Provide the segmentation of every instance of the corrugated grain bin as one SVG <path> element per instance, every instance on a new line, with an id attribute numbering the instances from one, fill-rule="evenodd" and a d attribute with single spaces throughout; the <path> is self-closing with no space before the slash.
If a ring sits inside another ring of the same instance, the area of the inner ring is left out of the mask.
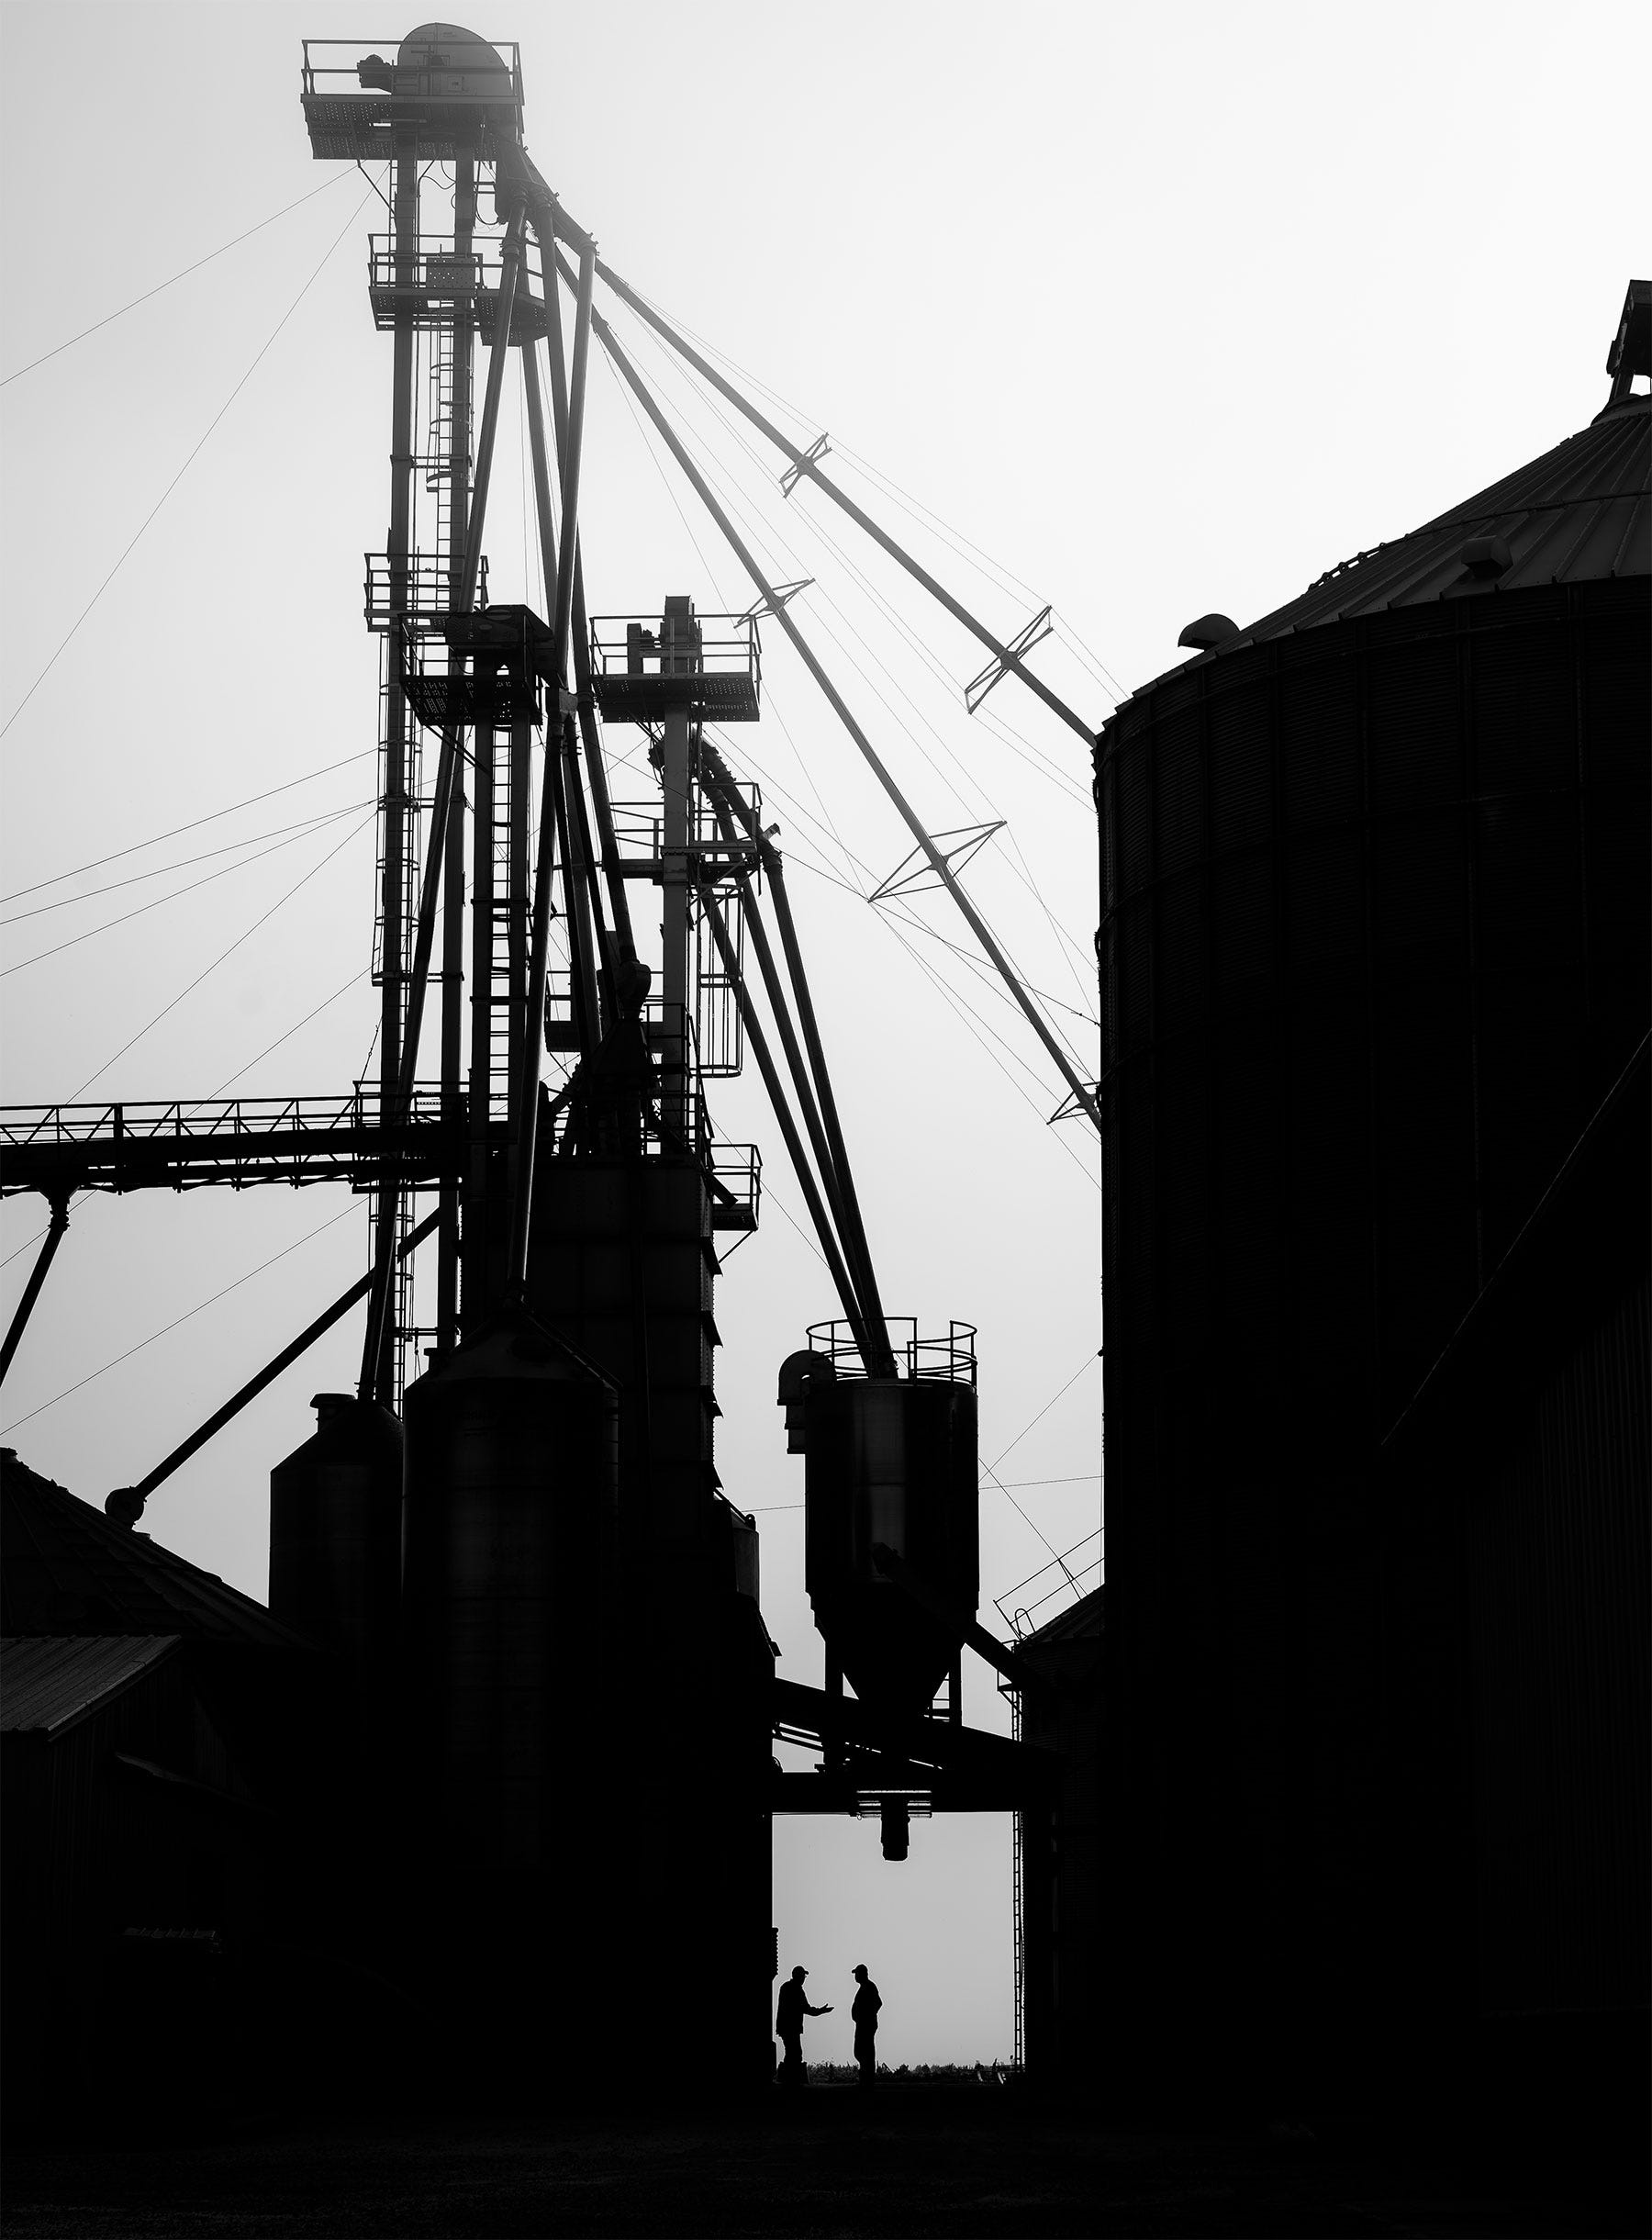
<path id="1" fill-rule="evenodd" d="M 1426 2044 L 1431 2004 L 1469 1998 L 1456 1953 L 1472 1881 L 1464 1753 L 1462 1543 L 1449 1507 L 1395 1505 L 1377 1491 L 1378 1445 L 1436 1359 L 1645 1034 L 1648 1016 L 1648 399 L 1618 396 L 1579 435 L 1423 529 L 1333 569 L 1296 602 L 1242 632 L 1208 616 L 1189 635 L 1207 649 L 1125 702 L 1100 734 L 1102 1063 L 1111 1821 L 1105 1907 L 1130 1930 L 1111 1943 L 1110 1998 L 1144 2033 L 1241 2047 L 1252 2071 L 1312 2069 L 1306 2048 L 1370 2038 L 1370 2017 L 1409 2006 Z"/>
<path id="2" fill-rule="evenodd" d="M 318 1646 L 355 1664 L 388 1665 L 396 1652 L 399 1608 L 403 1454 L 401 1423 L 388 1410 L 347 1394 L 319 1394 L 313 1400 L 318 1425 L 313 1436 L 274 1468 L 271 1474 L 270 1607 L 273 1616 Z"/>
<path id="3" fill-rule="evenodd" d="M 614 1386 L 570 1348 L 525 1316 L 503 1317 L 407 1389 L 402 1642 L 433 1846 L 468 1877 L 542 1871 L 550 1866 L 578 1802 L 564 1779 L 573 1703 L 589 1680 L 609 1577 L 616 1498 L 617 1412 Z"/>

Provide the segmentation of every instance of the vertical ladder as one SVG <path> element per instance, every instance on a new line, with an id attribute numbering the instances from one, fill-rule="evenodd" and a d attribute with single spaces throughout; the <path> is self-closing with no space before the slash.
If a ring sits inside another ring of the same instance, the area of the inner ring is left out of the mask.
<path id="1" fill-rule="evenodd" d="M 452 486 L 452 469 L 455 452 L 454 403 L 454 331 L 451 319 L 441 319 L 430 331 L 429 349 L 428 400 L 429 430 L 426 454 L 425 489 L 436 498 L 433 547 L 439 560 L 446 563 L 451 583 L 463 556 L 453 551 Z M 465 448 L 468 454 L 469 431 L 465 431 Z"/>
<path id="2" fill-rule="evenodd" d="M 1025 1966 L 1024 1933 L 1023 1831 L 1021 1812 L 1012 1813 L 1013 2006 L 1013 2062 L 1018 2074 L 1024 2068 Z M 1020 1742 L 1021 1721 L 1019 1692 L 1010 1693 L 1012 1719 L 1012 1739 Z"/>
<path id="3" fill-rule="evenodd" d="M 453 471 L 462 457 L 468 471 L 472 435 L 467 386 L 464 425 L 459 426 L 455 409 L 456 318 L 452 308 L 428 324 L 425 430 L 418 458 L 426 496 L 434 499 L 433 519 L 428 511 L 417 523 L 409 566 L 417 579 L 430 565 L 452 586 L 463 563 L 463 552 L 455 549 Z M 416 922 L 423 865 L 421 792 L 421 730 L 409 724 L 407 750 L 407 814 L 403 924 L 409 927 Z M 393 1306 L 396 1338 L 393 1349 L 395 1401 L 398 1406 L 419 1340 L 439 1335 L 417 1323 L 415 1262 L 410 1259 L 397 1265 Z M 397 1220 L 403 1235 L 417 1217 L 411 1192 L 402 1193 Z M 385 636 L 381 698 L 386 699 L 396 640 Z M 375 929 L 374 969 L 379 972 L 383 952 L 383 917 Z M 381 884 L 384 818 L 381 814 Z M 405 1028 L 407 992 L 403 990 Z"/>
<path id="4" fill-rule="evenodd" d="M 520 899 L 513 890 L 511 834 L 518 788 L 508 733 L 493 734 L 494 777 L 491 831 L 494 890 L 491 918 L 489 1002 L 489 1103 L 497 1117 L 509 1117 L 509 1092 L 518 1049 L 518 1035 L 513 1016 L 514 977 L 512 968 L 513 932 Z"/>

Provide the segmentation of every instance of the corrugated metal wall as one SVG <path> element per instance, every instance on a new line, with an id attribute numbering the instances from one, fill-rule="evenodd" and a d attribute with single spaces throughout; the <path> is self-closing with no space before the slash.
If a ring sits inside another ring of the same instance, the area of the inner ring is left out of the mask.
<path id="1" fill-rule="evenodd" d="M 1099 746 L 1109 1496 L 1110 1910 L 1133 1929 L 1115 1940 L 1111 1995 L 1143 2029 L 1195 2010 L 1240 2050 L 1270 2034 L 1283 2062 L 1306 2059 L 1328 2017 L 1439 1992 L 1450 1942 L 1437 1921 L 1393 1920 L 1393 1879 L 1431 1842 L 1445 1881 L 1472 1882 L 1469 1828 L 1446 1826 L 1465 1707 L 1453 1693 L 1451 1650 L 1463 1627 L 1460 1548 L 1436 1515 L 1389 1513 L 1372 1467 L 1378 1439 L 1435 1360 L 1647 1024 L 1647 601 L 1645 583 L 1607 581 L 1416 606 L 1242 648 L 1172 676 L 1121 710 Z"/>
<path id="2" fill-rule="evenodd" d="M 1531 1405 L 1501 1466 L 1470 1492 L 1468 1519 L 1479 1993 L 1488 2013 L 1623 2009 L 1645 2004 L 1651 1960 L 1647 1905 L 1652 1869 L 1647 1787 L 1652 1745 L 1647 1593 L 1652 1560 L 1648 1531 L 1652 1308 L 1644 1281 L 1587 1338 Z"/>

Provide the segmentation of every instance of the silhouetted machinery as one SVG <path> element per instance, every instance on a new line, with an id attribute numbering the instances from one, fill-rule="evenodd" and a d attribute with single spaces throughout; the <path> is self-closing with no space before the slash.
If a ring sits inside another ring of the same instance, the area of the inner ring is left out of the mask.
<path id="1" fill-rule="evenodd" d="M 806 1453 L 806 1585 L 833 1670 L 848 1680 L 862 1701 L 905 1718 L 922 1716 L 955 1665 L 960 1643 L 953 1628 L 912 1598 L 876 1560 L 880 1549 L 902 1559 L 946 1604 L 973 1619 L 978 1600 L 977 1408 L 973 1327 L 954 1323 L 945 1339 L 921 1340 L 914 1324 L 898 1355 L 904 1375 L 870 1376 L 844 1323 L 812 1327 L 809 1351 L 790 1357 L 781 1371 L 781 1397 L 787 1402 L 788 1449 Z"/>
<path id="2" fill-rule="evenodd" d="M 657 2003 L 657 1954 L 709 1955 L 696 2038 L 718 2088 L 769 2075 L 770 1812 L 875 1812 L 888 1857 L 904 1857 L 912 1812 L 1043 1808 L 1048 1765 L 963 1723 L 959 1663 L 966 1643 L 1012 1675 L 1015 1661 L 978 1626 L 974 1329 L 931 1340 L 884 1316 L 774 833 L 709 730 L 759 719 L 761 622 L 786 633 L 1087 1111 L 1093 1097 L 787 610 L 799 587 L 769 584 L 592 299 L 597 252 L 525 155 L 518 52 L 432 21 L 386 56 L 349 39 L 306 42 L 303 111 L 318 160 L 385 166 L 390 230 L 369 244 L 371 314 L 392 341 L 389 520 L 385 549 L 367 555 L 364 615 L 380 645 L 376 1081 L 338 1098 L 32 1112 L 8 1125 L 6 1188 L 40 1190 L 54 1219 L 0 1358 L 4 1374 L 78 1191 L 225 1182 L 346 1182 L 372 1200 L 373 1269 L 144 1478 L 105 1505 L 128 1528 L 169 1473 L 365 1295 L 368 1317 L 357 1394 L 319 1396 L 318 1430 L 272 1473 L 270 1602 L 309 1644 L 329 1704 L 283 1821 L 302 1941 L 413 2001 L 463 2074 L 572 2083 L 635 2071 L 632 2043 Z M 843 1310 L 788 1366 L 795 1439 L 808 1451 L 808 1586 L 830 1655 L 827 1690 L 781 1684 L 758 1609 L 757 1528 L 723 1498 L 714 1454 L 717 1242 L 757 1225 L 758 1154 L 715 1135 L 704 1084 L 741 1070 L 748 1048 L 760 1069 Z M 651 615 L 588 615 L 578 528 L 586 368 L 596 335 L 741 558 L 759 597 L 742 614 L 711 615 L 675 594 Z M 519 372 L 547 614 L 488 599 L 484 532 L 502 394 Z M 1088 742 L 1088 727 L 959 605 L 722 379 L 645 306 L 642 312 L 972 632 Z M 658 792 L 617 804 L 602 723 L 640 728 Z M 629 896 L 640 881 L 659 894 L 657 963 L 640 957 Z M 818 1748 L 823 1778 L 776 1770 L 776 1736 Z M 436 1281 L 414 1286 L 412 1254 L 430 1237 Z M 753 1009 L 748 952 L 768 1002 Z"/>
<path id="3" fill-rule="evenodd" d="M 564 1972 L 590 1966 L 586 1941 L 569 1942 L 570 1877 L 589 1881 L 589 1863 L 566 1837 L 569 1799 L 591 1794 L 592 1720 L 568 1718 L 567 1692 L 600 1671 L 603 1618 L 612 1603 L 619 1499 L 619 1394 L 616 1382 L 527 1315 L 503 1315 L 408 1388 L 402 1611 L 408 1721 L 417 1800 L 412 1824 L 420 1856 L 436 1863 L 450 1902 L 488 1918 L 527 1978 L 545 1980 L 550 1939 L 565 1947 Z"/>
<path id="4" fill-rule="evenodd" d="M 1456 2110 L 1463 2078 L 1551 2055 L 1550 2077 L 1644 2068 L 1646 2042 L 1646 1597 L 1618 1591 L 1646 1566 L 1647 568 L 1652 566 L 1652 288 L 1633 282 L 1613 344 L 1604 407 L 1579 432 L 1411 533 L 1359 554 L 1245 630 L 1207 614 L 1183 634 L 1194 655 L 1121 706 L 1097 744 L 1101 868 L 1111 1831 L 1096 1884 L 1062 1900 L 1130 1925 L 1096 1979 L 1068 1985 L 1077 2050 L 1099 2004 L 1120 2017 L 1120 2066 L 1186 2076 L 1190 2045 L 1296 2106 L 1334 2065 L 1346 2085 L 1433 2067 Z"/>
<path id="5" fill-rule="evenodd" d="M 269 1606 L 273 1616 L 328 1652 L 357 1665 L 386 1665 L 396 1654 L 399 1628 L 402 1540 L 403 1427 L 390 1411 L 350 1394 L 317 1394 L 318 1430 L 271 1473 Z"/>
<path id="6" fill-rule="evenodd" d="M 961 1717 L 959 1659 L 965 1627 L 975 1616 L 978 1596 L 977 1456 L 974 1327 L 954 1322 L 945 1339 L 920 1339 L 915 1323 L 896 1321 L 905 1339 L 872 1374 L 849 1324 L 835 1320 L 809 1328 L 810 1346 L 782 1363 L 778 1397 L 787 1411 L 787 1450 L 806 1454 L 806 1585 L 827 1651 L 828 1697 L 840 1698 L 845 1678 L 872 1714 L 899 1722 L 922 1719 L 950 1675 L 952 1717 Z M 893 1792 L 863 1791 L 880 1809 L 885 1856 L 903 1858 L 912 1798 L 899 1783 Z M 919 1601 L 905 1582 L 910 1577 L 928 1591 Z"/>

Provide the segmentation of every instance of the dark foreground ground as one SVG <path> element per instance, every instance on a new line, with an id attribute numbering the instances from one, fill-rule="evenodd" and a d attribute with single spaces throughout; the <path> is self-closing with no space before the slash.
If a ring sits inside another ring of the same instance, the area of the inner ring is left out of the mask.
<path id="1" fill-rule="evenodd" d="M 1083 2108 L 1030 2101 L 1013 2089 L 896 2085 L 864 2102 L 852 2088 L 812 2086 L 803 2099 L 714 2115 L 577 2113 L 324 2127 L 270 2122 L 197 2142 L 13 2144 L 6 2158 L 6 2240 L 234 2236 L 472 2235 L 1615 2235 L 1645 2233 L 1641 2177 L 1530 2135 L 1497 2145 L 1308 2135 L 1283 2126 L 1186 2133 L 1111 2124 Z"/>

